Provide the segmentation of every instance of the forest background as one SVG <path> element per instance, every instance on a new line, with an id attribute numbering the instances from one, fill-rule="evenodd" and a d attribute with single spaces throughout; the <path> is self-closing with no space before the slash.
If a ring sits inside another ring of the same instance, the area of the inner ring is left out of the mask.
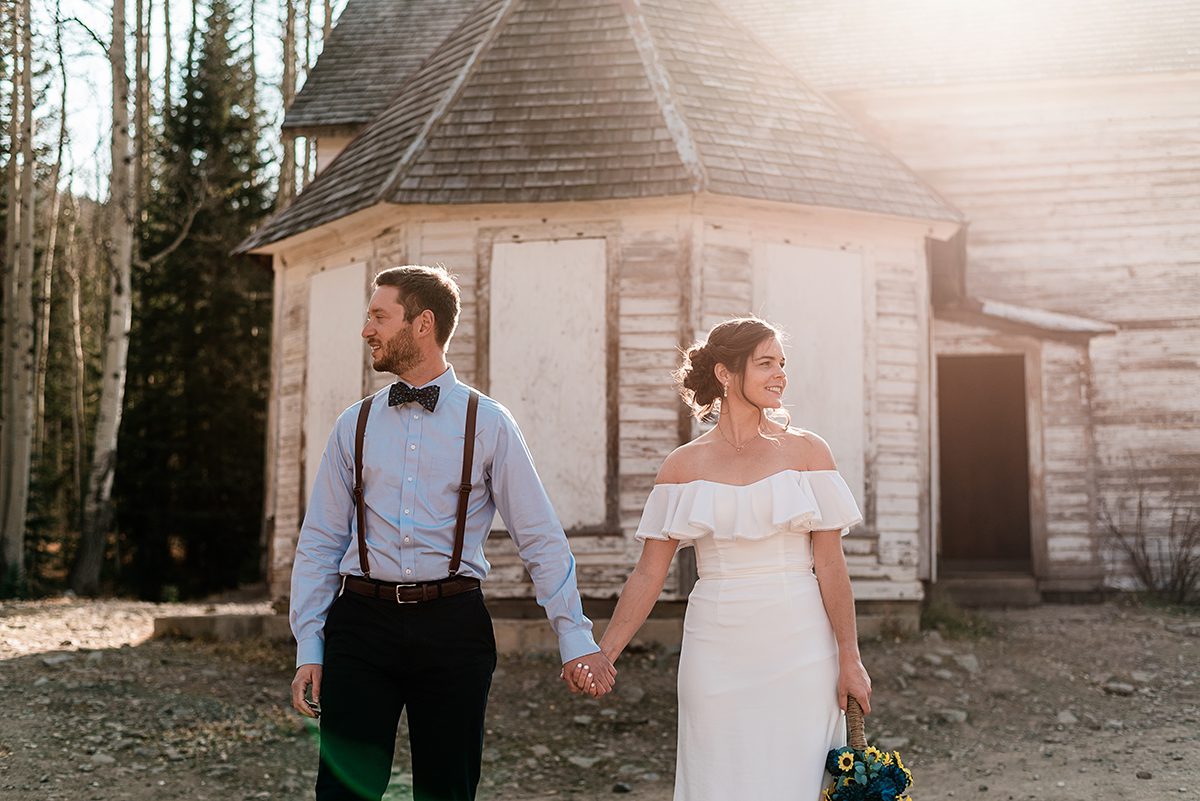
<path id="1" fill-rule="evenodd" d="M 312 143 L 279 137 L 279 122 L 343 5 L 332 0 L 112 0 L 6 0 L 0 4 L 0 219 L 5 235 L 2 259 L 2 368 L 0 422 L 0 598 L 33 596 L 69 589 L 79 594 L 122 593 L 156 601 L 195 597 L 258 580 L 263 573 L 262 496 L 272 279 L 268 264 L 230 252 L 276 205 L 287 202 L 314 173 Z"/>

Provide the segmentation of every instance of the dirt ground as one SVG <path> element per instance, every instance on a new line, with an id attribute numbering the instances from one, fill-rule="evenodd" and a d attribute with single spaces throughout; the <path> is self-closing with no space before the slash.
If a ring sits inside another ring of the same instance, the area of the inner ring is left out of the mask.
<path id="1" fill-rule="evenodd" d="M 913 799 L 1200 800 L 1200 616 L 1111 604 L 1098 606 L 1057 606 L 987 613 L 958 637 L 931 631 L 916 638 L 864 643 L 864 659 L 875 683 L 875 712 L 868 720 L 868 738 L 884 747 L 899 748 L 916 777 Z M 0 602 L 0 798 L 10 801 L 65 799 L 189 799 L 311 799 L 317 733 L 287 706 L 293 652 L 285 646 L 261 642 L 217 643 L 148 640 L 155 615 L 266 612 L 266 605 L 158 605 L 121 601 Z M 620 663 L 619 691 L 604 701 L 574 698 L 561 689 L 553 656 L 503 657 L 494 679 L 481 800 L 630 798 L 639 801 L 670 800 L 675 746 L 674 684 L 677 653 L 662 650 L 628 654 Z M 410 798 L 407 750 L 402 737 L 387 801 Z"/>

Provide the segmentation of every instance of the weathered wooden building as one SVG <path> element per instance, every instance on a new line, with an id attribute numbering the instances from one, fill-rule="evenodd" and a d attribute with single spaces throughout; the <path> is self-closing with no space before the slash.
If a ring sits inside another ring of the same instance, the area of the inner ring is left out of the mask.
<path id="1" fill-rule="evenodd" d="M 866 514 L 866 523 L 846 541 L 857 597 L 896 613 L 920 599 L 923 581 L 999 569 L 1023 591 L 1095 591 L 1115 574 L 1105 563 L 1098 509 L 1136 477 L 1166 486 L 1195 479 L 1200 458 L 1200 292 L 1196 227 L 1183 210 L 1197 207 L 1194 81 L 1197 66 L 1169 21 L 1055 29 L 1045 48 L 1013 31 L 1010 52 L 955 44 L 960 27 L 981 36 L 997 27 L 962 18 L 956 6 L 928 0 L 930 18 L 909 42 L 886 4 L 670 0 L 449 0 L 439 3 L 351 0 L 284 124 L 317 141 L 318 179 L 243 246 L 272 258 L 277 279 L 268 512 L 271 592 L 284 595 L 307 487 L 334 416 L 387 378 L 370 371 L 357 329 L 373 272 L 400 263 L 443 263 L 461 278 L 465 312 L 449 356 L 461 375 L 514 410 L 579 557 L 582 589 L 592 598 L 615 595 L 636 554 L 631 534 L 662 457 L 694 432 L 668 381 L 680 347 L 722 317 L 755 310 L 789 330 L 790 409 L 796 422 L 826 435 Z M 527 595 L 521 566 L 498 532 L 490 594 Z M 1074 75 L 1094 44 L 1152 51 Z M 1088 4 L 1119 18 L 1115 1 Z M 687 565 L 669 594 L 686 590 Z"/>
<path id="2" fill-rule="evenodd" d="M 616 594 L 637 553 L 631 536 L 661 459 L 694 432 L 669 378 L 684 345 L 718 319 L 755 309 L 778 321 L 792 334 L 790 395 L 796 420 L 826 435 L 866 510 L 867 523 L 848 540 L 859 598 L 886 604 L 919 600 L 923 544 L 928 542 L 930 304 L 925 239 L 952 237 L 960 216 L 895 158 L 883 151 L 713 4 L 704 0 L 600 1 L 486 0 L 473 6 L 293 204 L 264 226 L 244 248 L 272 256 L 277 280 L 271 500 L 272 590 L 284 593 L 308 484 L 334 416 L 385 377 L 370 373 L 358 332 L 369 281 L 377 269 L 405 262 L 445 263 L 464 287 L 464 314 L 449 355 L 460 374 L 513 409 L 578 555 L 582 590 L 594 598 Z M 488 591 L 495 596 L 528 594 L 523 569 L 503 534 L 497 534 Z M 350 2 L 341 25 L 386 4 Z M 303 92 L 309 129 L 321 134 L 314 104 Z"/>
<path id="3" fill-rule="evenodd" d="M 1129 522 L 1140 490 L 1152 515 L 1150 530 L 1161 532 L 1173 508 L 1200 508 L 1200 55 L 1200 6 L 1181 0 L 1076 0 L 975 3 L 917 0 L 898 5 L 874 0 L 833 5 L 813 0 L 724 0 L 726 6 L 779 55 L 966 215 L 970 232 L 962 255 L 966 279 L 936 298 L 935 344 L 942 402 L 941 428 L 955 433 L 940 445 L 944 470 L 933 486 L 942 490 L 940 538 L 945 567 L 1013 565 L 1035 577 L 1040 591 L 1082 591 L 1122 581 L 1122 565 L 1107 551 L 1102 511 Z M 1020 479 L 989 486 L 966 468 L 987 465 L 989 477 L 1015 476 L 1023 460 L 1029 472 L 1028 493 L 1020 493 Z M 990 394 L 996 420 L 971 413 L 971 405 Z M 977 434 L 991 424 L 1011 434 L 1006 442 Z M 1023 415 L 1028 429 L 1023 438 L 1015 425 Z M 1027 441 L 1024 456 L 1009 445 Z"/>

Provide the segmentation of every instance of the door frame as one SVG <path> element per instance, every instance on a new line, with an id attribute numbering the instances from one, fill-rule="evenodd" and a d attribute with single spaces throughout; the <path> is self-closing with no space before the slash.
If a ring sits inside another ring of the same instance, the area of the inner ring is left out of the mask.
<path id="1" fill-rule="evenodd" d="M 1041 344 L 1036 338 L 965 327 L 960 324 L 953 324 L 956 329 L 951 337 L 944 329 L 935 339 L 935 352 L 931 372 L 933 376 L 932 386 L 936 409 L 938 359 L 943 356 L 982 357 L 1004 355 L 1022 356 L 1024 361 L 1026 419 L 1029 486 L 1030 554 L 1032 576 L 1036 579 L 1045 576 L 1049 558 L 1048 548 L 1043 443 L 1043 400 Z M 935 490 L 937 502 L 931 505 L 933 540 L 934 581 L 940 572 L 942 533 L 940 501 L 940 419 L 935 419 L 931 429 L 931 462 L 933 466 L 931 483 Z"/>

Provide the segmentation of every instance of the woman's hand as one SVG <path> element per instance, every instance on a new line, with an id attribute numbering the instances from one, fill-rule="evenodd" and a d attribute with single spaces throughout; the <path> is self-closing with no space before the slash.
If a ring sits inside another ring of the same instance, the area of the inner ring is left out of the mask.
<path id="1" fill-rule="evenodd" d="M 864 714 L 870 714 L 871 680 L 859 657 L 854 656 L 845 658 L 839 659 L 839 673 L 837 689 L 839 707 L 844 711 L 847 709 L 847 695 L 853 696 L 859 703 L 863 710 Z"/>

